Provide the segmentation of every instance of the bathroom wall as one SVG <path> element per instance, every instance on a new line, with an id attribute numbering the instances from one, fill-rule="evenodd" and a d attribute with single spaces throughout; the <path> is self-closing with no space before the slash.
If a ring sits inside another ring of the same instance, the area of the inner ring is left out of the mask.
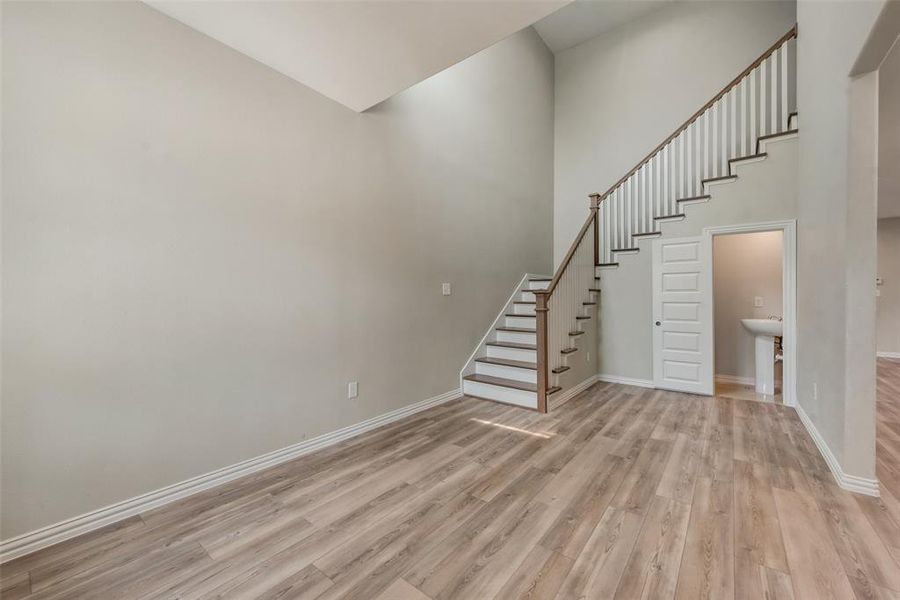
<path id="1" fill-rule="evenodd" d="M 714 315 L 715 337 L 715 372 L 717 376 L 737 377 L 750 383 L 755 376 L 754 337 L 739 321 L 743 318 L 765 318 L 770 315 L 783 316 L 783 285 L 782 274 L 783 236 L 781 231 L 715 236 L 713 242 Z M 763 307 L 754 307 L 754 297 L 762 297 Z"/>

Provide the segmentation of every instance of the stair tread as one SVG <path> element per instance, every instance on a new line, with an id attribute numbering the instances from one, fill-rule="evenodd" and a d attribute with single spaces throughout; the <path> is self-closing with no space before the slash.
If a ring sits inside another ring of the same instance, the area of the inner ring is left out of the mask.
<path id="1" fill-rule="evenodd" d="M 514 301 L 513 304 L 536 305 L 535 304 L 537 303 L 534 301 Z"/>
<path id="2" fill-rule="evenodd" d="M 786 130 L 782 132 L 763 135 L 764 136 L 759 136 L 758 140 L 766 140 L 788 135 L 792 135 L 799 132 L 798 128 Z"/>
<path id="3" fill-rule="evenodd" d="M 474 362 L 479 362 L 489 364 L 513 367 L 518 368 L 534 370 L 537 368 L 536 363 L 509 359 L 490 357 L 477 357 Z"/>
<path id="4" fill-rule="evenodd" d="M 677 199 L 676 202 L 685 202 L 694 200 L 705 199 L 710 199 L 712 195 L 706 194 L 702 194 L 704 195 L 700 195 L 682 198 L 681 199 Z"/>
<path id="5" fill-rule="evenodd" d="M 767 153 L 763 152 L 762 153 L 758 153 L 741 157 L 732 158 L 727 162 L 732 163 L 750 159 L 761 158 L 767 157 Z"/>
<path id="6" fill-rule="evenodd" d="M 634 247 L 630 248 L 615 248 L 610 251 L 614 252 L 637 252 L 641 249 Z"/>
<path id="7" fill-rule="evenodd" d="M 681 213 L 677 214 L 665 215 L 662 216 L 654 217 L 654 220 L 661 220 L 673 218 L 677 218 L 675 217 L 681 218 L 685 217 L 685 214 Z"/>
<path id="8" fill-rule="evenodd" d="M 703 184 L 720 181 L 735 179 L 739 177 L 736 175 L 725 175 L 723 176 L 709 178 L 701 180 L 701 184 Z"/>
<path id="9" fill-rule="evenodd" d="M 640 233 L 632 234 L 632 237 L 639 237 L 656 236 L 661 235 L 662 232 L 642 232 L 644 233 Z"/>
<path id="10" fill-rule="evenodd" d="M 597 263 L 596 266 L 601 267 L 615 267 L 619 266 L 619 262 L 611 262 L 609 263 Z"/>
<path id="11" fill-rule="evenodd" d="M 511 342 L 495 341 L 487 342 L 486 345 L 518 349 L 527 350 L 537 350 L 536 345 L 532 344 L 527 344 Z"/>
<path id="12" fill-rule="evenodd" d="M 530 319 L 536 318 L 536 315 L 530 314 L 507 313 L 506 314 L 505 312 L 504 316 L 507 317 L 528 318 L 532 318 Z"/>
<path id="13" fill-rule="evenodd" d="M 531 282 L 539 282 L 552 281 L 552 278 L 548 277 L 544 278 L 542 277 L 540 278 L 529 278 L 530 283 Z"/>
<path id="14" fill-rule="evenodd" d="M 563 354 L 569 354 L 577 351 L 578 349 L 577 347 L 574 347 L 570 348 L 566 348 L 561 350 L 562 355 Z"/>
<path id="15" fill-rule="evenodd" d="M 571 331 L 567 334 L 571 337 L 574 337 L 582 335 L 586 333 L 585 331 Z"/>
<path id="16" fill-rule="evenodd" d="M 588 291 L 591 292 L 598 292 L 598 293 L 602 291 L 601 289 L 597 288 L 589 288 Z"/>
<path id="17" fill-rule="evenodd" d="M 591 301 L 581 303 L 584 305 L 595 305 L 598 303 Z"/>
<path id="18" fill-rule="evenodd" d="M 589 315 L 582 315 L 580 316 L 576 316 L 576 320 L 583 320 L 589 319 L 593 318 Z"/>
<path id="19" fill-rule="evenodd" d="M 503 387 L 522 390 L 532 392 L 536 392 L 537 388 L 536 384 L 514 380 L 486 375 L 480 374 L 473 374 L 463 377 L 464 380 Z"/>
<path id="20" fill-rule="evenodd" d="M 496 330 L 499 331 L 519 333 L 536 333 L 536 328 L 507 327 L 497 327 Z"/>
<path id="21" fill-rule="evenodd" d="M 552 369 L 551 372 L 555 374 L 559 374 L 569 370 L 571 368 L 567 366 L 561 366 Z"/>
<path id="22" fill-rule="evenodd" d="M 547 387 L 546 394 L 549 396 L 563 389 L 559 386 L 553 386 L 548 388 Z"/>

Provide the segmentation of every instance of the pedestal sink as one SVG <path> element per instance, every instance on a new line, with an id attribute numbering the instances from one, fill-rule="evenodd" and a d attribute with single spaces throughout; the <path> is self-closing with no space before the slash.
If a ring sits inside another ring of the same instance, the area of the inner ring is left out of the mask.
<path id="1" fill-rule="evenodd" d="M 775 357 L 774 348 L 774 336 L 783 336 L 783 325 L 782 321 L 771 319 L 742 319 L 741 322 L 746 329 L 755 335 L 755 368 L 756 374 L 755 385 L 756 393 L 774 395 L 775 391 L 774 376 Z"/>

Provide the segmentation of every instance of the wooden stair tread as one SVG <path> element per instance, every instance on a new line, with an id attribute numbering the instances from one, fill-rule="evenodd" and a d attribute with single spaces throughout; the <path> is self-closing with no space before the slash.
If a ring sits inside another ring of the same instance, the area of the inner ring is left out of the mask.
<path id="1" fill-rule="evenodd" d="M 536 328 L 507 327 L 497 327 L 496 330 L 499 331 L 518 333 L 536 333 Z"/>
<path id="2" fill-rule="evenodd" d="M 566 366 L 561 366 L 559 367 L 554 368 L 550 371 L 554 374 L 559 374 L 564 372 L 570 370 L 570 367 Z"/>
<path id="3" fill-rule="evenodd" d="M 561 354 L 570 354 L 575 352 L 579 349 L 577 347 L 574 347 L 570 348 L 566 348 L 561 350 Z"/>
<path id="4" fill-rule="evenodd" d="M 553 386 L 548 388 L 547 388 L 546 392 L 547 396 L 549 396 L 563 389 L 559 386 Z"/>
<path id="5" fill-rule="evenodd" d="M 798 133 L 800 129 L 790 129 L 782 132 L 769 134 L 764 135 L 757 138 L 758 142 L 765 140 L 773 139 L 784 136 L 791 135 Z"/>
<path id="6" fill-rule="evenodd" d="M 596 292 L 598 293 L 602 291 L 601 289 L 597 288 L 589 288 L 588 291 L 591 292 Z"/>
<path id="7" fill-rule="evenodd" d="M 491 357 L 480 357 L 475 359 L 475 362 L 479 362 L 488 364 L 512 367 L 532 370 L 536 370 L 537 366 L 536 363 L 531 362 Z"/>
<path id="8" fill-rule="evenodd" d="M 701 195 L 677 199 L 676 202 L 684 202 L 703 199 L 710 199 L 712 195 L 706 194 L 705 195 Z"/>
<path id="9" fill-rule="evenodd" d="M 464 380 L 491 385 L 532 392 L 536 392 L 537 388 L 536 384 L 520 381 L 480 374 L 473 374 L 463 377 Z"/>
<path id="10" fill-rule="evenodd" d="M 580 316 L 576 316 L 576 320 L 581 320 L 589 319 L 593 318 L 589 315 L 582 315 Z"/>
<path id="11" fill-rule="evenodd" d="M 608 263 L 599 263 L 594 266 L 601 267 L 615 267 L 619 266 L 619 262 L 612 262 Z"/>
<path id="12" fill-rule="evenodd" d="M 632 237 L 639 237 L 656 236 L 661 235 L 662 232 L 644 232 L 642 233 L 632 234 Z"/>
<path id="13" fill-rule="evenodd" d="M 597 303 L 592 301 L 589 301 L 581 303 L 586 306 L 591 305 L 596 305 Z"/>
<path id="14" fill-rule="evenodd" d="M 680 214 L 676 214 L 666 215 L 654 217 L 654 220 L 662 220 L 666 219 L 677 218 L 675 217 L 681 218 L 685 217 L 685 214 L 681 213 Z"/>
<path id="15" fill-rule="evenodd" d="M 703 184 L 721 181 L 730 180 L 735 180 L 739 177 L 736 175 L 726 175 L 722 176 L 710 178 L 701 180 L 701 184 Z"/>
<path id="16" fill-rule="evenodd" d="M 496 341 L 486 342 L 486 345 L 500 347 L 519 349 L 526 350 L 537 350 L 536 345 L 532 344 L 527 344 L 511 342 Z"/>
<path id="17" fill-rule="evenodd" d="M 514 301 L 513 304 L 533 305 L 537 304 L 536 303 L 535 301 Z"/>
<path id="18" fill-rule="evenodd" d="M 506 317 L 527 318 L 536 318 L 536 315 L 532 314 L 525 314 L 509 313 L 505 313 L 504 316 Z"/>
<path id="19" fill-rule="evenodd" d="M 750 155 L 745 155 L 747 156 L 733 158 L 728 161 L 729 164 L 746 160 L 754 159 L 759 158 L 763 158 L 767 157 L 767 153 L 763 152 L 764 153 L 758 153 Z"/>
<path id="20" fill-rule="evenodd" d="M 571 337 L 576 337 L 582 335 L 586 333 L 585 331 L 571 331 L 567 334 Z"/>
<path id="21" fill-rule="evenodd" d="M 530 283 L 531 282 L 545 282 L 552 281 L 552 278 L 546 277 L 548 278 L 529 278 Z"/>
<path id="22" fill-rule="evenodd" d="M 611 250 L 611 252 L 617 253 L 618 252 L 639 252 L 640 248 L 616 248 Z"/>

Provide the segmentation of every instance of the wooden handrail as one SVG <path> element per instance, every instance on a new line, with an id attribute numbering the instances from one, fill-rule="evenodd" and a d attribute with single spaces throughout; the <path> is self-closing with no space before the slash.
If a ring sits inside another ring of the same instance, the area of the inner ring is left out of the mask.
<path id="1" fill-rule="evenodd" d="M 569 249 L 565 257 L 555 272 L 550 284 L 545 290 L 534 290 L 535 293 L 546 294 L 548 299 L 552 294 L 583 238 L 593 223 L 594 227 L 595 239 L 595 246 L 597 241 L 598 228 L 596 220 L 597 212 L 599 208 L 600 198 L 599 194 L 592 194 L 589 216 L 583 225 Z M 595 249 L 595 265 L 597 258 L 597 253 Z"/>
<path id="2" fill-rule="evenodd" d="M 730 82 L 717 94 L 661 143 L 648 154 L 631 170 L 600 196 L 605 198 L 633 175 L 656 154 L 679 135 L 707 110 L 733 88 L 751 72 L 770 56 L 787 41 L 797 36 L 797 26 L 796 24 L 752 63 Z"/>

